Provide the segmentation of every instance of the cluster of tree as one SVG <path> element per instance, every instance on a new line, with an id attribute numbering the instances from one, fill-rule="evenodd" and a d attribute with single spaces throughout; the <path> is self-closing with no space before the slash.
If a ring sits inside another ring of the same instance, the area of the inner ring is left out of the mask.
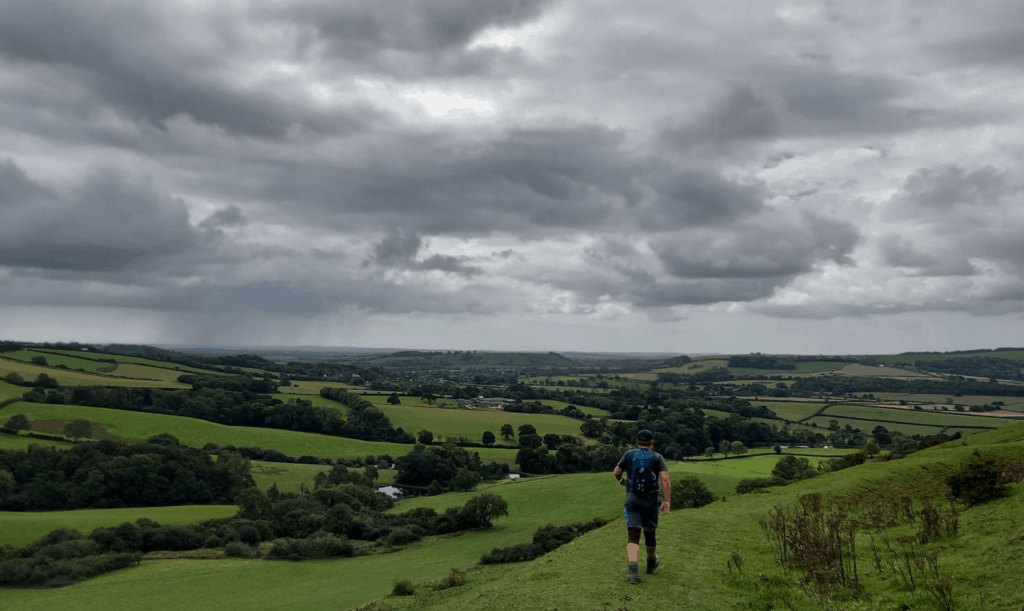
<path id="1" fill-rule="evenodd" d="M 44 389 L 54 389 L 59 387 L 58 381 L 45 373 L 40 373 L 32 380 L 26 380 L 22 375 L 17 372 L 10 372 L 4 376 L 3 380 L 8 383 L 14 385 L 39 389 L 36 394 L 43 394 Z"/>
<path id="2" fill-rule="evenodd" d="M 0 340 L 0 353 L 15 352 L 23 349 L 23 345 L 19 343 L 5 340 Z"/>
<path id="3" fill-rule="evenodd" d="M 1003 379 L 1020 380 L 1024 379 L 1024 362 L 1016 359 L 1001 358 L 988 356 L 973 356 L 969 357 L 958 357 L 942 360 L 919 360 L 914 363 L 917 368 L 953 375 Z"/>
<path id="4" fill-rule="evenodd" d="M 495 548 L 489 553 L 483 555 L 480 560 L 480 564 L 495 564 L 530 561 L 537 558 L 565 544 L 586 533 L 606 525 L 610 521 L 602 518 L 596 518 L 588 522 L 559 526 L 549 524 L 538 527 L 534 534 L 531 542 L 503 548 Z"/>
<path id="5" fill-rule="evenodd" d="M 736 367 L 771 370 L 796 370 L 796 360 L 791 356 L 765 355 L 755 354 L 757 355 L 741 355 L 731 356 L 729 360 L 729 367 Z"/>
<path id="6" fill-rule="evenodd" d="M 783 486 L 795 481 L 806 479 L 816 476 L 819 472 L 815 467 L 811 466 L 808 458 L 788 455 L 781 458 L 776 464 L 769 478 L 747 478 L 739 481 L 736 487 L 737 494 L 744 494 L 755 490 L 773 486 Z"/>
<path id="7" fill-rule="evenodd" d="M 90 538 L 86 538 L 76 531 L 58 530 L 23 548 L 17 550 L 9 546 L 0 546 L 0 586 L 15 587 L 62 587 L 109 572 L 136 565 L 142 560 L 141 552 L 116 552 L 104 553 L 102 546 Z"/>
<path id="8" fill-rule="evenodd" d="M 191 385 L 193 390 L 208 389 L 216 389 L 234 392 L 265 393 L 273 393 L 278 391 L 278 381 L 250 374 L 242 375 L 209 375 L 189 373 L 178 376 L 177 381 L 183 384 Z"/>
<path id="9" fill-rule="evenodd" d="M 344 422 L 343 436 L 374 441 L 388 441 L 398 443 L 415 443 L 415 438 L 401 428 L 395 429 L 385 413 L 359 395 L 337 388 L 324 387 L 319 394 L 325 398 L 341 403 L 349 408 L 348 419 Z"/>
<path id="10" fill-rule="evenodd" d="M 595 444 L 586 444 L 575 438 L 564 439 L 552 452 L 546 445 L 534 448 L 525 447 L 519 450 L 515 460 L 523 472 L 534 474 L 572 473 L 579 472 L 609 471 L 614 468 L 623 453 L 621 449 L 613 445 L 601 443 Z"/>
<path id="11" fill-rule="evenodd" d="M 807 396 L 819 392 L 827 392 L 839 396 L 851 394 L 883 392 L 888 393 L 933 394 L 956 396 L 969 395 L 1014 396 L 1024 396 L 1024 386 L 1020 385 L 999 384 L 991 381 L 971 380 L 956 376 L 943 380 L 920 378 L 903 379 L 872 377 L 838 376 L 819 376 L 798 378 L 793 381 L 789 391 L 792 396 Z"/>
<path id="12" fill-rule="evenodd" d="M 136 507 L 195 504 L 230 504 L 240 490 L 253 485 L 248 460 L 234 454 L 224 453 L 216 461 L 203 451 L 183 446 L 172 436 L 164 434 L 152 438 L 146 443 L 121 443 L 108 440 L 83 444 L 65 450 L 32 445 L 26 450 L 0 450 L 0 509 L 10 511 L 36 511 L 90 508 Z"/>
<path id="13" fill-rule="evenodd" d="M 448 491 L 465 491 L 474 489 L 482 479 L 495 479 L 507 476 L 510 470 L 507 464 L 494 462 L 483 464 L 477 452 L 470 452 L 449 442 L 441 446 L 427 447 L 422 444 L 416 444 L 411 452 L 394 460 L 397 470 L 396 481 L 398 485 L 426 488 L 429 495 L 438 494 Z"/>

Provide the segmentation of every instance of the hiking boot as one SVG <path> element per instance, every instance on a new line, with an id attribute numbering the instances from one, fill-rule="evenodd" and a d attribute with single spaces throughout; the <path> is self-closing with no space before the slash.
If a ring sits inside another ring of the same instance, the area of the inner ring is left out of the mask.
<path id="1" fill-rule="evenodd" d="M 635 585 L 641 583 L 641 580 L 639 574 L 639 567 L 638 563 L 632 563 L 632 561 L 629 565 L 629 570 L 628 579 L 629 583 Z"/>
<path id="2" fill-rule="evenodd" d="M 660 556 L 655 556 L 653 557 L 647 557 L 647 566 L 646 570 L 647 574 L 653 574 L 659 565 L 660 563 Z"/>

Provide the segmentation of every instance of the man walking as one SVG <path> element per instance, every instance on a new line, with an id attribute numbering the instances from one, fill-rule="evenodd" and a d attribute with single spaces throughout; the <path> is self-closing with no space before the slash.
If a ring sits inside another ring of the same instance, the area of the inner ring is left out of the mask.
<path id="1" fill-rule="evenodd" d="M 639 544 L 642 529 L 647 552 L 647 573 L 652 574 L 661 562 L 656 553 L 656 532 L 659 516 L 659 481 L 663 500 L 660 504 L 660 513 L 667 514 L 670 509 L 671 485 L 664 456 L 653 451 L 653 433 L 645 429 L 637 433 L 637 448 L 626 451 L 614 470 L 614 476 L 626 489 L 624 509 L 628 534 L 627 551 L 630 584 L 638 584 L 641 580 L 639 574 Z"/>

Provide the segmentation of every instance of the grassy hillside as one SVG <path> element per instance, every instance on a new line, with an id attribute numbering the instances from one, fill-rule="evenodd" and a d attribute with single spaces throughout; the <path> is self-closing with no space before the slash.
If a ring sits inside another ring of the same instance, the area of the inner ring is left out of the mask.
<path id="1" fill-rule="evenodd" d="M 33 444 L 37 444 L 43 446 L 51 446 L 63 448 L 71 447 L 73 444 L 70 442 L 37 439 L 21 435 L 16 435 L 4 433 L 0 435 L 0 450 L 23 450 Z"/>
<path id="2" fill-rule="evenodd" d="M 787 576 L 773 560 L 758 523 L 774 505 L 793 505 L 798 494 L 818 490 L 830 496 L 855 496 L 878 490 L 921 490 L 924 485 L 939 491 L 943 477 L 970 454 L 973 448 L 954 444 L 917 453 L 901 461 L 868 464 L 757 495 L 733 496 L 701 509 L 675 512 L 664 518 L 659 534 L 659 548 L 664 560 L 661 569 L 639 586 L 626 585 L 621 526 L 618 522 L 589 534 L 532 563 L 471 571 L 467 587 L 433 594 L 424 589 L 412 599 L 388 598 L 386 604 L 396 609 L 494 610 L 519 609 L 701 609 L 711 611 L 733 608 L 763 609 L 782 608 L 801 610 L 820 609 L 797 587 L 795 576 Z M 1024 484 L 1016 484 L 1010 497 L 965 511 L 960 518 L 960 535 L 928 545 L 938 553 L 940 573 L 951 577 L 956 609 L 974 609 L 983 595 L 986 609 L 1018 611 L 1024 603 L 1024 589 L 1019 587 L 1019 574 L 1009 567 L 1020 566 L 1018 543 L 1024 540 L 1024 524 L 1018 519 L 1024 509 Z M 868 601 L 839 603 L 838 609 L 932 609 L 924 590 L 915 597 L 897 585 L 891 576 L 866 575 L 873 570 L 867 533 L 858 536 L 858 554 Z M 1024 444 L 992 445 L 981 442 L 1024 438 L 1024 425 L 1016 425 L 971 441 L 986 452 L 1024 460 Z M 742 573 L 729 574 L 725 563 L 735 551 L 744 561 Z"/>
<path id="3" fill-rule="evenodd" d="M 109 386 L 155 387 L 166 388 L 186 388 L 187 386 L 174 381 L 160 378 L 171 377 L 176 378 L 180 373 L 167 370 L 152 368 L 153 372 L 148 373 L 145 379 L 133 379 L 129 377 L 106 374 L 80 372 L 61 369 L 53 367 L 46 367 L 0 356 L 0 377 L 15 371 L 27 380 L 35 379 L 41 372 L 57 380 L 59 384 L 66 386 L 80 386 L 84 385 Z"/>

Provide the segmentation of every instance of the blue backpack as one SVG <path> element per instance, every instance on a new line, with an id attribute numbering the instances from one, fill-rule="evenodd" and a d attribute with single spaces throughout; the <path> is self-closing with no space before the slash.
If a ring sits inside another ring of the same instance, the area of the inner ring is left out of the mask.
<path id="1" fill-rule="evenodd" d="M 654 453 L 651 449 L 637 448 L 632 450 L 632 467 L 628 478 L 629 490 L 639 497 L 649 498 L 656 496 L 658 489 L 658 473 L 653 469 Z"/>

